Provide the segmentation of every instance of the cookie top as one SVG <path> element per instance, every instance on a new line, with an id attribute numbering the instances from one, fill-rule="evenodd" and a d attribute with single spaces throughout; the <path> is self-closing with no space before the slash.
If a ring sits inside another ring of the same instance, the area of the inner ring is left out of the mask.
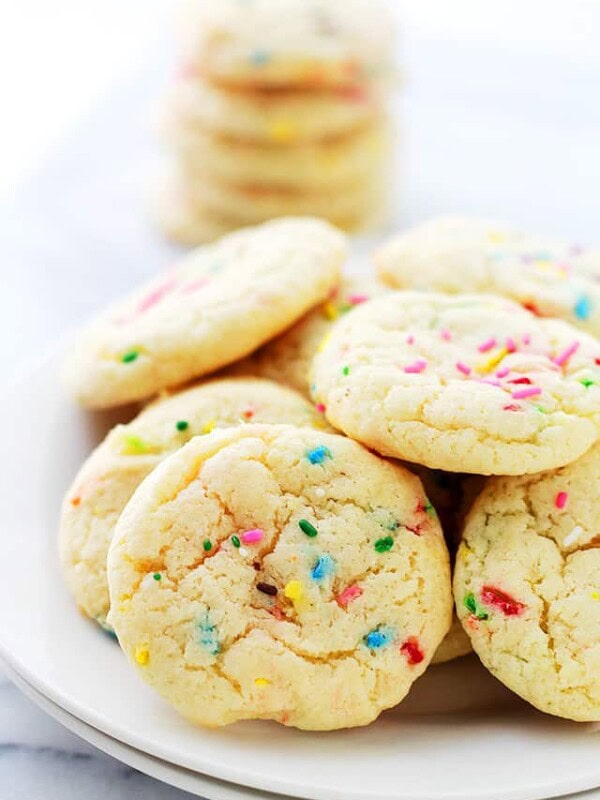
<path id="1" fill-rule="evenodd" d="M 600 436 L 600 343 L 559 320 L 542 320 L 508 300 L 492 295 L 451 296 L 433 293 L 396 292 L 366 303 L 334 327 L 330 338 L 312 365 L 313 399 L 323 405 L 332 425 L 381 453 L 439 469 L 480 474 L 523 474 L 561 466 L 581 456 Z"/>
<path id="2" fill-rule="evenodd" d="M 556 471 L 533 476 L 491 479 L 469 514 L 455 569 L 455 593 L 458 613 L 478 655 L 489 670 L 506 685 L 542 711 L 580 721 L 600 721 L 600 529 L 597 516 L 600 505 L 600 448 L 598 444 L 577 462 Z"/>
<path id="3" fill-rule="evenodd" d="M 202 725 L 219 726 L 241 719 L 271 719 L 299 728 L 322 730 L 369 724 L 384 709 L 398 704 L 425 668 L 451 622 L 448 554 L 437 520 L 417 478 L 401 467 L 381 459 L 346 437 L 286 426 L 249 425 L 196 438 L 161 464 L 142 484 L 120 518 L 108 558 L 111 605 L 110 619 L 124 651 L 146 680 L 185 716 Z"/>
<path id="4" fill-rule="evenodd" d="M 79 471 L 67 493 L 63 504 L 60 523 L 60 555 L 67 584 L 82 612 L 105 626 L 109 605 L 106 565 L 107 552 L 117 519 L 136 488 L 158 463 L 194 436 L 207 434 L 215 429 L 253 422 L 272 423 L 286 423 L 323 429 L 329 429 L 322 415 L 308 402 L 295 392 L 266 380 L 254 378 L 225 378 L 208 382 L 156 401 L 126 425 L 118 425 L 92 453 Z"/>
<path id="5" fill-rule="evenodd" d="M 472 292 L 492 292 L 511 298 L 540 316 L 561 318 L 596 336 L 600 336 L 600 251 L 586 250 L 580 246 L 554 242 L 530 236 L 492 221 L 457 217 L 442 217 L 426 223 L 393 238 L 375 253 L 375 260 L 381 280 L 396 288 L 431 290 L 453 293 Z"/>
<path id="6" fill-rule="evenodd" d="M 181 21 L 181 36 L 185 61 L 197 65 L 202 72 L 214 81 L 240 86 L 297 87 L 346 87 L 371 81 L 388 79 L 393 70 L 395 43 L 394 18 L 382 0 L 254 0 L 248 4 L 236 0 L 190 0 L 185 8 Z"/>
<path id="7" fill-rule="evenodd" d="M 313 359 L 335 322 L 350 311 L 372 298 L 386 292 L 386 288 L 375 281 L 361 278 L 345 277 L 326 302 L 306 315 L 295 325 L 282 335 L 273 340 L 235 367 L 245 374 L 256 374 L 281 382 L 292 387 L 305 394 L 309 394 L 309 371 Z"/>
<path id="8" fill-rule="evenodd" d="M 112 307 L 81 333 L 66 366 L 66 379 L 69 390 L 80 403 L 89 407 L 108 407 L 146 398 L 161 390 L 211 372 L 246 355 L 293 323 L 312 307 L 326 298 L 338 282 L 340 266 L 347 253 L 345 237 L 326 222 L 310 218 L 288 218 L 236 232 L 211 245 L 199 248 L 183 259 L 180 265 Z"/>

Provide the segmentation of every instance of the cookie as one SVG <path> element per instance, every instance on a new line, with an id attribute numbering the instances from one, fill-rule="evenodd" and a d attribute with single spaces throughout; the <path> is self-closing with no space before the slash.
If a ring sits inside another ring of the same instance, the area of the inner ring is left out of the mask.
<path id="1" fill-rule="evenodd" d="M 431 290 L 453 293 L 474 292 L 491 292 L 506 296 L 543 317 L 559 317 L 595 336 L 600 336 L 600 252 L 532 237 L 490 221 L 456 217 L 443 217 L 429 222 L 392 239 L 374 255 L 381 280 L 396 288 Z"/>
<path id="2" fill-rule="evenodd" d="M 312 367 L 313 398 L 325 407 L 327 417 L 333 426 L 381 453 L 442 470 L 480 474 L 524 474 L 562 466 L 578 458 L 600 438 L 600 343 L 562 321 L 538 318 L 511 301 L 492 295 L 445 295 L 433 293 L 397 292 L 367 302 L 333 328 L 330 339 L 315 359 Z"/>
<path id="3" fill-rule="evenodd" d="M 213 134 L 196 127 L 173 122 L 165 132 L 166 142 L 175 154 L 184 172 L 201 180 L 202 178 L 241 185 L 261 185 L 311 191 L 334 187 L 339 191 L 367 180 L 386 163 L 389 147 L 389 133 L 382 123 L 370 125 L 353 133 L 317 142 L 284 146 L 267 146 Z"/>
<path id="4" fill-rule="evenodd" d="M 241 3 L 237 0 L 215 0 L 208 2 L 191 1 L 187 5 L 181 19 L 181 37 L 184 51 L 190 64 L 195 64 L 199 72 L 218 82 L 244 87 L 350 87 L 376 81 L 387 80 L 394 69 L 395 43 L 394 17 L 381 0 L 255 0 L 250 3 Z"/>
<path id="5" fill-rule="evenodd" d="M 436 651 L 431 663 L 437 665 L 449 662 L 465 656 L 471 653 L 473 649 L 469 637 L 465 632 L 457 616 L 453 616 L 451 627 Z"/>
<path id="6" fill-rule="evenodd" d="M 108 547 L 119 515 L 142 480 L 168 455 L 179 448 L 195 435 L 204 435 L 216 429 L 252 422 L 287 423 L 322 429 L 328 427 L 320 413 L 297 393 L 266 380 L 251 378 L 226 378 L 207 382 L 159 400 L 146 408 L 131 423 L 115 427 L 89 457 L 79 471 L 63 502 L 60 525 L 60 555 L 67 584 L 82 612 L 105 626 L 109 605 L 106 566 Z"/>
<path id="7" fill-rule="evenodd" d="M 184 716 L 201 725 L 220 726 L 242 719 L 270 719 L 302 729 L 325 730 L 369 724 L 384 709 L 398 704 L 427 665 L 451 622 L 448 555 L 441 531 L 418 479 L 400 466 L 384 461 L 346 437 L 286 426 L 249 425 L 196 438 L 162 463 L 141 485 L 120 518 L 109 553 L 110 617 L 122 648 L 141 676 Z"/>
<path id="8" fill-rule="evenodd" d="M 600 506 L 600 444 L 576 462 L 559 470 L 532 476 L 491 479 L 468 516 L 463 541 L 459 549 L 454 581 L 457 609 L 474 648 L 485 666 L 505 685 L 544 712 L 579 721 L 600 721 L 600 530 L 597 517 Z"/>
<path id="9" fill-rule="evenodd" d="M 292 91 L 288 92 L 242 92 L 215 86 L 196 77 L 179 79 L 167 99 L 164 116 L 178 124 L 247 142 L 276 147 L 315 142 L 353 133 L 381 118 L 383 105 L 381 92 L 374 89 L 351 93 L 325 91 L 311 92 Z"/>
<path id="10" fill-rule="evenodd" d="M 312 360 L 336 320 L 366 301 L 385 292 L 385 287 L 375 281 L 346 277 L 328 300 L 321 306 L 311 311 L 290 329 L 261 348 L 234 368 L 244 374 L 259 375 L 286 384 L 304 394 L 309 394 L 309 373 Z"/>
<path id="11" fill-rule="evenodd" d="M 71 394 L 83 405 L 96 408 L 113 406 L 146 398 L 162 390 L 216 370 L 246 355 L 291 325 L 312 307 L 324 300 L 338 283 L 340 266 L 348 251 L 343 235 L 323 221 L 307 218 L 277 220 L 257 228 L 237 232 L 190 254 L 174 269 L 112 307 L 81 333 L 67 363 L 66 380 Z"/>

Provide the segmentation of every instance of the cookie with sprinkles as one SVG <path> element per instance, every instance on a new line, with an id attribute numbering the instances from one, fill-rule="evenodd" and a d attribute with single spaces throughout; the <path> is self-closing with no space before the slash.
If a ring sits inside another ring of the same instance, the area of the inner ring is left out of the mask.
<path id="1" fill-rule="evenodd" d="M 286 384 L 305 394 L 309 394 L 309 372 L 313 358 L 323 344 L 335 322 L 368 300 L 386 292 L 386 287 L 376 281 L 349 277 L 345 277 L 338 288 L 332 292 L 326 302 L 306 315 L 295 325 L 282 335 L 273 340 L 246 359 L 233 367 L 235 371 L 239 370 L 244 374 L 259 375 Z M 319 409 L 323 414 L 324 408 L 319 405 Z"/>
<path id="2" fill-rule="evenodd" d="M 66 381 L 71 394 L 83 405 L 96 408 L 113 406 L 146 398 L 162 390 L 206 374 L 245 356 L 291 325 L 312 307 L 324 301 L 339 281 L 339 271 L 347 251 L 344 236 L 326 222 L 310 218 L 279 219 L 258 227 L 237 232 L 191 253 L 175 268 L 111 308 L 81 333 L 66 365 Z"/>
<path id="3" fill-rule="evenodd" d="M 600 721 L 600 527 L 597 520 L 600 503 L 600 444 L 576 462 L 558 470 L 533 476 L 491 478 L 467 518 L 463 542 L 459 548 L 454 579 L 455 602 L 463 625 L 484 665 L 505 685 L 544 712 L 579 721 Z"/>
<path id="4" fill-rule="evenodd" d="M 270 423 L 286 423 L 323 429 L 328 427 L 322 415 L 309 403 L 295 392 L 266 380 L 251 378 L 228 378 L 208 382 L 161 399 L 146 408 L 131 423 L 115 427 L 84 463 L 66 494 L 62 508 L 60 524 L 60 556 L 67 585 L 83 613 L 105 626 L 109 605 L 106 563 L 108 549 L 118 517 L 140 483 L 166 456 L 178 449 L 195 436 L 203 436 L 216 429 L 255 422 Z"/>
<path id="5" fill-rule="evenodd" d="M 243 719 L 270 719 L 302 729 L 325 730 L 369 724 L 385 709 L 398 704 L 427 665 L 451 622 L 448 552 L 436 517 L 426 512 L 427 502 L 421 482 L 403 467 L 384 460 L 346 437 L 287 426 L 249 425 L 196 438 L 162 463 L 141 485 L 120 518 L 108 557 L 111 604 L 110 618 L 122 647 L 143 678 L 185 716 L 202 725 L 219 726 Z"/>
<path id="6" fill-rule="evenodd" d="M 395 43 L 394 19 L 386 4 L 379 0 L 252 0 L 246 3 L 235 0 L 212 0 L 208 2 L 189 0 L 181 17 L 181 39 L 189 64 L 215 82 L 244 88 L 302 86 L 307 88 L 324 87 L 341 90 L 354 88 L 368 82 L 389 80 L 394 71 Z"/>
<path id="7" fill-rule="evenodd" d="M 561 318 L 595 336 L 600 336 L 600 250 L 591 250 L 575 245 L 544 240 L 487 220 L 453 217 L 440 217 L 396 236 L 375 253 L 375 260 L 381 279 L 394 288 L 428 290 L 452 293 L 473 292 L 492 292 L 508 297 L 540 316 Z"/>
<path id="8" fill-rule="evenodd" d="M 600 438 L 600 342 L 562 321 L 538 318 L 514 302 L 492 295 L 449 295 L 414 292 L 397 292 L 366 302 L 349 317 L 338 321 L 322 351 L 315 358 L 312 369 L 313 399 L 324 406 L 327 417 L 334 426 L 382 454 L 449 471 L 479 474 L 518 475 L 559 467 L 577 459 Z"/>

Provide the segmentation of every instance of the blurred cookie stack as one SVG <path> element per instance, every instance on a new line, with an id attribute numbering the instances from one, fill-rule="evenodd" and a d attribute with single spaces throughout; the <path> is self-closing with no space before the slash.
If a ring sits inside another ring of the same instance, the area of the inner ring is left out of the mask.
<path id="1" fill-rule="evenodd" d="M 279 216 L 309 214 L 324 217 L 346 230 L 363 230 L 384 221 L 392 176 L 390 123 L 387 105 L 395 77 L 394 63 L 395 47 L 394 24 L 384 3 L 374 0 L 190 0 L 181 18 L 181 67 L 164 107 L 160 126 L 170 159 L 157 187 L 157 217 L 164 230 L 171 237 L 189 245 L 209 240 L 227 231 Z"/>

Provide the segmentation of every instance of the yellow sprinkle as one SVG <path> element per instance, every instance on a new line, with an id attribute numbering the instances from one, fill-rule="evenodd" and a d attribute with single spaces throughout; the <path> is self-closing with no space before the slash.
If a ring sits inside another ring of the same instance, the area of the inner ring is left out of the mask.
<path id="1" fill-rule="evenodd" d="M 600 593 L 596 591 L 593 591 L 591 594 L 592 599 L 597 601 L 600 600 Z"/>
<path id="2" fill-rule="evenodd" d="M 208 434 L 212 432 L 215 426 L 215 420 L 213 419 L 214 420 L 210 420 L 203 425 L 202 431 L 204 434 Z"/>
<path id="3" fill-rule="evenodd" d="M 489 241 L 493 243 L 500 243 L 505 240 L 505 234 L 501 232 L 497 231 L 495 232 L 491 232 L 488 236 Z"/>
<path id="4" fill-rule="evenodd" d="M 331 321 L 335 320 L 338 316 L 338 311 L 335 305 L 331 302 L 326 302 L 322 307 L 323 314 L 327 319 Z"/>
<path id="5" fill-rule="evenodd" d="M 271 125 L 268 130 L 269 137 L 275 142 L 283 144 L 291 142 L 296 136 L 296 130 L 294 124 L 286 120 L 278 120 Z"/>
<path id="6" fill-rule="evenodd" d="M 270 681 L 264 678 L 256 678 L 255 681 L 255 685 L 258 687 L 264 687 L 268 685 L 269 685 Z"/>
<path id="7" fill-rule="evenodd" d="M 141 647 L 137 647 L 135 651 L 135 659 L 138 664 L 145 667 L 148 663 L 150 654 L 148 649 Z"/>
<path id="8" fill-rule="evenodd" d="M 479 364 L 476 367 L 477 372 L 482 373 L 488 373 L 496 367 L 504 358 L 509 352 L 507 348 L 504 347 L 499 350 L 486 361 Z"/>
<path id="9" fill-rule="evenodd" d="M 297 580 L 292 580 L 285 585 L 284 590 L 284 596 L 289 599 L 295 604 L 301 600 L 303 596 L 303 590 L 302 583 Z"/>
<path id="10" fill-rule="evenodd" d="M 127 451 L 142 454 L 148 451 L 148 445 L 139 437 L 135 435 L 126 435 L 124 439 Z"/>
<path id="11" fill-rule="evenodd" d="M 322 352 L 325 347 L 327 344 L 331 336 L 331 332 L 327 334 L 326 334 L 321 341 L 318 346 L 318 352 Z"/>

